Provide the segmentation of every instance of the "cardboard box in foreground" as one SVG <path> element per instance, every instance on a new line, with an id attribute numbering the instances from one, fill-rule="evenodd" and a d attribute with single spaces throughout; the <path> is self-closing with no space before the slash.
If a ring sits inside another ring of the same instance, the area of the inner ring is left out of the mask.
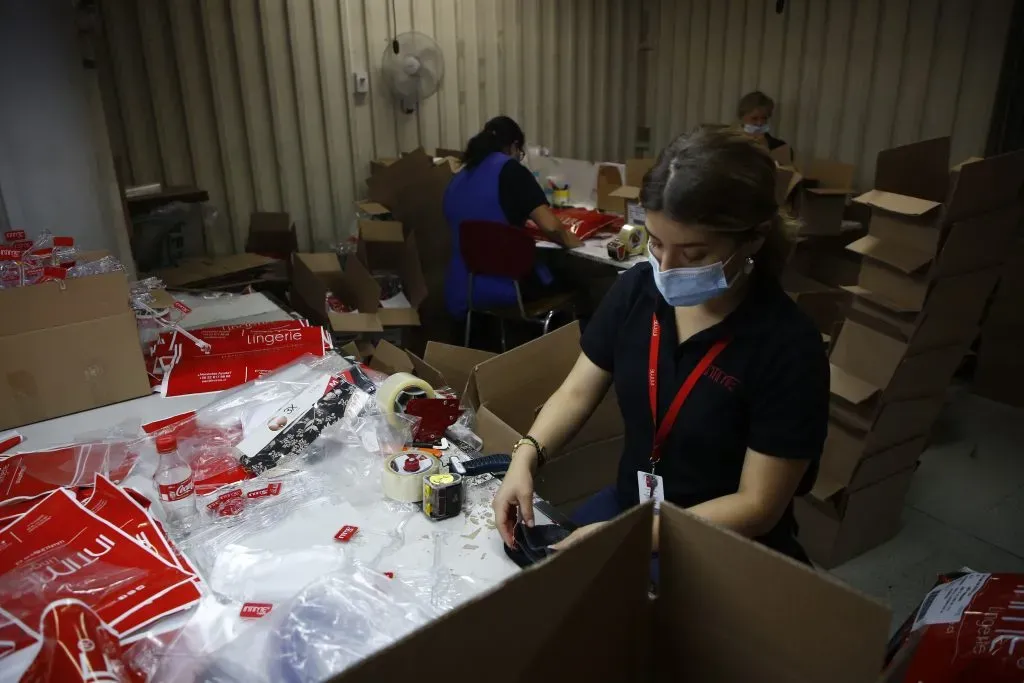
<path id="1" fill-rule="evenodd" d="M 134 314 L 130 307 L 127 280 L 124 273 L 109 273 L 69 280 L 0 290 L 0 430 L 151 394 Z"/>
<path id="2" fill-rule="evenodd" d="M 882 665 L 890 618 L 889 610 L 826 575 L 699 519 L 669 504 L 662 507 L 660 526 L 660 586 L 656 598 L 648 597 L 652 509 L 647 505 L 624 514 L 573 549 L 518 574 L 492 592 L 457 609 L 332 679 L 336 683 L 355 683 L 408 680 L 421 677 L 424 665 L 437 659 L 439 643 L 458 642 L 458 654 L 444 658 L 444 680 L 459 683 L 486 680 L 492 683 L 585 681 L 589 683 L 651 683 L 658 681 L 793 683 L 865 683 L 876 680 Z"/>

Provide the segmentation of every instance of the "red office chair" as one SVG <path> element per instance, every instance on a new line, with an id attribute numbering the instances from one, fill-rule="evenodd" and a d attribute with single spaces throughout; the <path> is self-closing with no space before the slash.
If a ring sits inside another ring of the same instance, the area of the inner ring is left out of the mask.
<path id="1" fill-rule="evenodd" d="M 518 319 L 542 325 L 542 334 L 548 333 L 554 313 L 569 310 L 575 319 L 574 293 L 569 292 L 557 293 L 524 303 L 519 282 L 530 274 L 534 266 L 536 255 L 536 245 L 534 239 L 524 230 L 497 222 L 472 220 L 460 223 L 460 251 L 468 272 L 468 306 L 464 346 L 469 346 L 472 316 L 474 312 L 495 315 L 501 324 L 501 350 L 506 351 L 505 319 Z M 473 284 L 475 274 L 508 278 L 514 280 L 517 302 L 517 307 L 473 310 Z"/>

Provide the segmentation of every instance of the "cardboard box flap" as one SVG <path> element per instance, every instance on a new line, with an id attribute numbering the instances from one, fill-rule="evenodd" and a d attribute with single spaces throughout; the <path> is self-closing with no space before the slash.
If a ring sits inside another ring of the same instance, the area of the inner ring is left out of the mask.
<path id="1" fill-rule="evenodd" d="M 838 498 L 844 491 L 846 487 L 846 483 L 840 479 L 821 472 L 816 480 L 814 485 L 808 495 L 821 502 L 827 504 L 831 507 L 837 506 L 839 502 Z"/>
<path id="2" fill-rule="evenodd" d="M 67 280 L 63 282 L 49 282 L 23 287 L 16 287 L 0 290 L 0 306 L 4 312 L 0 317 L 0 337 L 67 325 L 130 312 L 128 287 L 126 274 L 121 271 Z"/>
<path id="3" fill-rule="evenodd" d="M 803 179 L 803 176 L 791 166 L 777 166 L 776 171 L 776 201 L 781 205 L 785 204 L 790 196 Z"/>
<path id="4" fill-rule="evenodd" d="M 513 576 L 498 588 L 446 614 L 394 644 L 356 664 L 329 680 L 335 683 L 370 683 L 422 679 L 425 663 L 438 661 L 438 643 L 459 642 L 459 655 L 444 658 L 444 681 L 476 681 L 484 670 L 492 681 L 533 681 L 556 683 L 568 669 L 578 680 L 611 682 L 635 679 L 639 662 L 647 661 L 651 627 L 648 597 L 652 511 L 645 505 L 621 516 L 571 550 Z M 514 643 L 515 656 L 495 669 L 495 643 Z M 615 615 L 617 628 L 608 628 L 607 615 Z M 623 640 L 623 631 L 635 637 Z"/>
<path id="5" fill-rule="evenodd" d="M 827 160 L 812 160 L 800 169 L 805 178 L 816 181 L 818 185 L 815 189 L 834 189 L 852 193 L 857 168 L 852 164 Z"/>
<path id="6" fill-rule="evenodd" d="M 403 201 L 409 198 L 409 190 L 415 187 L 432 169 L 450 176 L 451 172 L 447 165 L 434 166 L 432 157 L 421 148 L 406 154 L 386 167 L 381 168 L 372 175 L 368 181 L 368 199 L 386 207 L 396 207 L 393 211 L 397 219 L 405 222 L 403 216 L 399 215 Z"/>
<path id="7" fill-rule="evenodd" d="M 933 260 L 933 254 L 901 243 L 883 240 L 871 235 L 867 235 L 847 245 L 846 249 L 850 251 L 893 267 L 904 273 L 911 274 L 921 271 Z"/>
<path id="8" fill-rule="evenodd" d="M 359 238 L 368 242 L 395 243 L 401 243 L 405 241 L 404 229 L 402 223 L 397 221 L 391 221 L 367 219 L 358 219 Z"/>
<path id="9" fill-rule="evenodd" d="M 1011 204 L 1010 206 L 953 223 L 949 228 L 940 256 L 931 275 L 936 278 L 976 271 L 986 267 L 994 267 L 1004 262 L 1007 253 L 1011 251 L 1020 229 L 1022 213 L 1020 204 Z"/>
<path id="10" fill-rule="evenodd" d="M 780 166 L 792 166 L 793 160 L 793 153 L 791 148 L 787 143 L 769 151 L 769 154 L 776 163 Z"/>
<path id="11" fill-rule="evenodd" d="M 905 315 L 921 311 L 921 306 L 900 303 L 891 298 L 880 294 L 872 290 L 860 285 L 847 285 L 840 288 L 846 291 L 853 295 L 898 315 Z"/>
<path id="12" fill-rule="evenodd" d="M 266 266 L 278 260 L 252 253 L 244 253 L 226 256 L 185 259 L 176 267 L 157 270 L 151 274 L 161 278 L 168 287 L 181 287 Z"/>
<path id="13" fill-rule="evenodd" d="M 638 200 L 640 196 L 640 187 L 634 186 L 624 185 L 613 191 L 608 195 L 611 197 L 615 197 L 630 200 Z"/>
<path id="14" fill-rule="evenodd" d="M 800 683 L 858 683 L 875 679 L 884 655 L 891 615 L 887 608 L 857 592 L 827 574 L 783 558 L 731 532 L 713 526 L 667 503 L 662 507 L 660 523 L 660 586 L 654 605 L 658 681 L 748 681 Z M 634 671 L 622 678 L 604 677 L 601 681 L 641 681 Z M 616 627 L 620 641 L 636 639 L 620 637 L 626 630 Z M 591 628 L 607 628 L 607 621 Z M 825 626 L 842 622 L 842 627 Z"/>
<path id="15" fill-rule="evenodd" d="M 914 312 L 921 311 L 926 300 L 929 283 L 927 276 L 922 273 L 907 273 L 874 259 L 863 259 L 857 279 L 857 284 L 869 291 L 879 304 L 898 312 Z"/>
<path id="16" fill-rule="evenodd" d="M 948 136 L 913 143 L 881 151 L 877 154 L 874 188 L 881 191 L 894 193 L 939 202 L 946 200 L 949 182 L 950 139 Z"/>
<path id="17" fill-rule="evenodd" d="M 461 397 L 464 393 L 474 369 L 478 365 L 496 356 L 496 354 L 490 352 L 463 347 L 450 345 L 428 340 L 423 357 L 425 362 L 437 369 L 440 374 L 445 377 L 449 384 Z"/>
<path id="18" fill-rule="evenodd" d="M 1019 202 L 1021 198 L 1021 191 L 1024 186 L 1024 150 L 1021 150 L 962 164 L 953 176 L 951 193 L 946 203 L 945 221 L 956 221 L 973 215 Z"/>
<path id="19" fill-rule="evenodd" d="M 656 159 L 652 158 L 636 158 L 632 159 L 627 159 L 625 163 L 625 185 L 638 188 L 642 187 L 645 175 L 656 164 Z"/>
<path id="20" fill-rule="evenodd" d="M 853 188 L 838 188 L 819 187 L 815 188 L 806 188 L 803 190 L 811 195 L 825 197 L 834 196 L 843 197 L 854 192 Z"/>
<path id="21" fill-rule="evenodd" d="M 359 212 L 372 216 L 381 216 L 390 214 L 391 210 L 379 203 L 370 201 L 365 201 L 361 202 L 357 202 L 356 205 Z"/>
<path id="22" fill-rule="evenodd" d="M 834 365 L 843 368 L 845 372 L 858 378 L 879 389 L 884 389 L 892 379 L 905 356 L 907 347 L 905 343 L 881 333 L 867 326 L 847 320 L 842 327 L 830 356 L 830 362 Z"/>
<path id="23" fill-rule="evenodd" d="M 401 372 L 414 373 L 415 368 L 409 354 L 386 340 L 380 340 L 375 347 L 369 365 L 373 369 L 388 374 L 393 374 Z"/>
<path id="24" fill-rule="evenodd" d="M 597 209 L 622 213 L 624 209 L 623 204 L 617 197 L 611 195 L 623 185 L 623 177 L 619 167 L 613 164 L 605 163 L 597 166 L 596 186 L 597 198 Z"/>
<path id="25" fill-rule="evenodd" d="M 869 206 L 873 208 L 908 217 L 921 217 L 941 207 L 941 202 L 919 198 L 914 196 L 905 195 L 873 189 L 856 197 L 852 201 Z"/>
<path id="26" fill-rule="evenodd" d="M 863 404 L 880 393 L 879 388 L 850 374 L 840 367 L 830 363 L 831 374 L 830 379 L 830 392 L 852 404 L 857 405 Z"/>

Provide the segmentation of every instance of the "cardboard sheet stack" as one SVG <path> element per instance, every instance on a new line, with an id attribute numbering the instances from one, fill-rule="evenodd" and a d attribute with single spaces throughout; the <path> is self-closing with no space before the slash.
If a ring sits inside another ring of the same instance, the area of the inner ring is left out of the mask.
<path id="1" fill-rule="evenodd" d="M 1020 351 L 1024 344 L 1024 309 L 1021 304 L 1024 299 L 1024 240 L 1019 240 L 1013 248 L 1009 259 L 1002 272 L 997 288 L 986 315 L 978 351 L 973 387 L 975 393 L 1014 406 L 1024 406 L 1024 359 Z"/>
<path id="2" fill-rule="evenodd" d="M 883 151 L 878 156 L 874 189 L 853 200 L 871 208 L 868 234 L 846 248 L 862 257 L 856 284 L 843 287 L 853 296 L 850 311 L 832 348 L 830 428 L 818 479 L 812 494 L 796 502 L 801 539 L 813 560 L 832 567 L 890 538 L 897 531 L 904 500 L 920 453 L 942 408 L 947 387 L 978 332 L 982 314 L 1021 218 L 1019 191 L 1024 181 L 1024 154 L 1012 154 L 986 159 L 972 159 L 949 171 L 949 138 L 941 138 Z"/>

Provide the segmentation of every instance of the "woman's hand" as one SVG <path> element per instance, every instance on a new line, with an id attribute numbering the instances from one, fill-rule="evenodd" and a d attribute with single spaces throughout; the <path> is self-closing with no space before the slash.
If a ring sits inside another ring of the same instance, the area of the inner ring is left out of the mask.
<path id="1" fill-rule="evenodd" d="M 560 551 L 570 548 L 586 538 L 597 532 L 609 522 L 603 521 L 579 527 L 563 540 L 549 547 L 553 550 Z"/>
<path id="2" fill-rule="evenodd" d="M 533 527 L 534 519 L 532 503 L 534 491 L 533 474 L 533 464 L 537 456 L 536 452 L 530 446 L 523 446 L 515 456 L 492 503 L 495 514 L 496 526 L 505 544 L 515 548 L 514 529 L 519 517 L 525 525 Z"/>

